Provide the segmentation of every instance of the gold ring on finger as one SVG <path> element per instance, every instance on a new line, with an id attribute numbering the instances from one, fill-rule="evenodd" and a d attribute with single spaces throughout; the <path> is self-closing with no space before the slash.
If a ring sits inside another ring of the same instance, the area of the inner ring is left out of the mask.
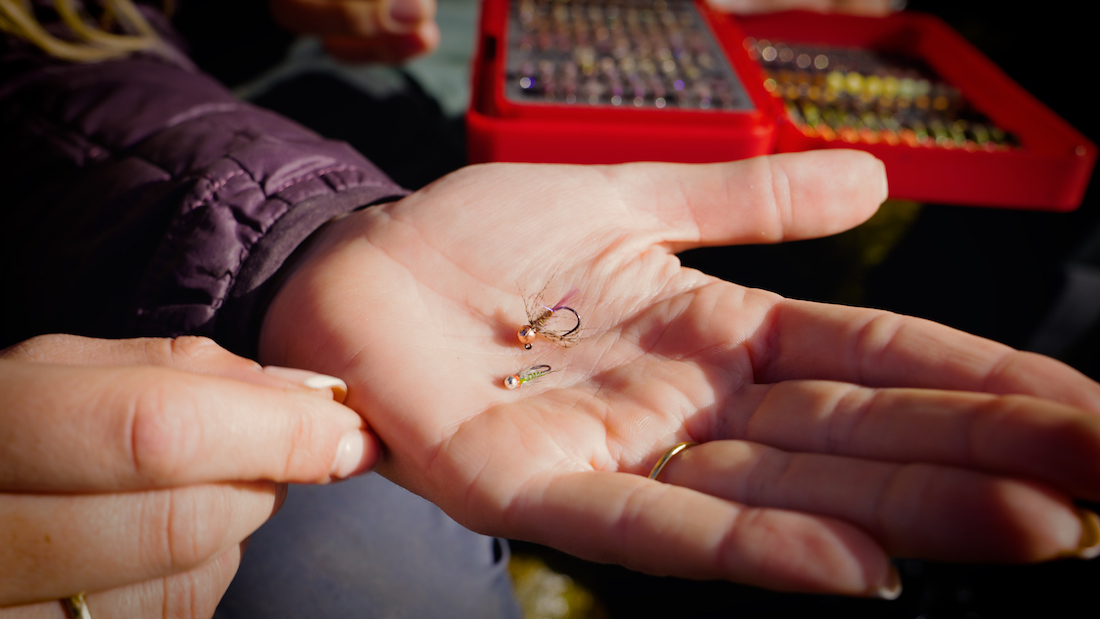
<path id="1" fill-rule="evenodd" d="M 668 450 L 663 455 L 654 466 L 648 476 L 651 479 L 656 480 L 663 469 L 674 456 L 691 447 L 699 444 L 697 442 L 682 442 L 677 444 Z"/>

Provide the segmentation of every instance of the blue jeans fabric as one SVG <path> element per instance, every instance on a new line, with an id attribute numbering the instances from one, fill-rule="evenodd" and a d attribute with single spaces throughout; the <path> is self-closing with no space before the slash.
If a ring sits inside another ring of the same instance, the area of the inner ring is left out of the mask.
<path id="1" fill-rule="evenodd" d="M 448 517 L 438 507 L 375 474 L 370 474 L 328 486 L 291 486 L 282 509 L 253 535 L 239 570 L 215 614 L 215 619 L 348 618 L 435 618 L 519 619 L 521 615 L 507 570 L 508 549 L 505 541 L 473 533 Z"/>

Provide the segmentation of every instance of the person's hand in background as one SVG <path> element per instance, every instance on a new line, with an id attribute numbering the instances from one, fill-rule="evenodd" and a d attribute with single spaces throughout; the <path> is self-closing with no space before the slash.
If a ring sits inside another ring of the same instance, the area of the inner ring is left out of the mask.
<path id="1" fill-rule="evenodd" d="M 432 51 L 438 46 L 440 37 L 439 28 L 435 21 L 436 5 L 434 0 L 270 0 L 270 7 L 277 23 L 292 32 L 319 36 L 326 50 L 337 59 L 352 62 L 371 62 L 398 63 Z"/>
<path id="2" fill-rule="evenodd" d="M 265 368 L 228 352 L 205 338 L 102 340 L 63 335 L 40 336 L 0 352 L 0 546 L 0 617 L 62 617 L 61 599 L 84 591 L 97 617 L 210 616 L 235 573 L 246 538 L 278 509 L 287 482 L 323 483 L 366 471 L 378 458 L 378 445 L 358 415 L 337 402 L 347 393 L 342 380 L 288 368 Z"/>

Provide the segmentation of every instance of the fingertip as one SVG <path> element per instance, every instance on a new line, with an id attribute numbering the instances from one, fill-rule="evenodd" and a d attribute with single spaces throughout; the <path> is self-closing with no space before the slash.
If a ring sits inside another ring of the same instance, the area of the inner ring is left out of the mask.
<path id="1" fill-rule="evenodd" d="M 375 437 L 366 430 L 357 429 L 349 431 L 342 435 L 338 444 L 331 469 L 331 477 L 336 480 L 342 480 L 368 471 L 376 464 L 380 453 L 380 447 Z"/>
<path id="2" fill-rule="evenodd" d="M 1086 560 L 1090 560 L 1100 556 L 1100 517 L 1093 511 L 1082 508 L 1075 508 L 1075 515 L 1079 521 L 1079 534 L 1075 548 L 1059 553 L 1055 558 L 1074 558 Z"/>
<path id="3" fill-rule="evenodd" d="M 883 600 L 894 600 L 901 596 L 902 590 L 902 583 L 900 575 L 896 567 L 890 563 L 885 582 L 872 591 L 871 596 Z"/>
<path id="4" fill-rule="evenodd" d="M 1082 533 L 1076 550 L 1073 556 L 1083 559 L 1092 559 L 1100 556 L 1100 517 L 1094 512 L 1090 510 L 1079 508 L 1077 513 L 1082 525 Z"/>
<path id="5" fill-rule="evenodd" d="M 889 196 L 889 185 L 887 171 L 884 162 L 877 158 L 872 156 L 872 157 L 879 171 L 878 175 L 881 183 L 879 204 L 883 203 Z"/>
<path id="6" fill-rule="evenodd" d="M 813 593 L 885 599 L 893 599 L 901 594 L 901 581 L 884 548 L 865 531 L 849 522 L 800 512 L 777 511 L 775 512 L 776 522 L 784 522 L 787 534 L 783 540 L 774 542 L 776 547 L 788 546 L 791 560 L 783 567 L 786 573 L 780 572 L 781 577 L 791 579 L 786 583 L 780 582 L 776 589 Z M 792 540 L 795 545 L 786 546 Z"/>
<path id="7" fill-rule="evenodd" d="M 275 491 L 274 502 L 270 516 L 274 516 L 282 507 L 285 503 L 288 491 L 288 483 L 275 483 Z M 241 547 L 242 554 L 249 542 L 250 538 L 246 538 L 241 542 L 242 548 Z"/>
<path id="8" fill-rule="evenodd" d="M 318 374 L 311 377 L 304 382 L 306 387 L 318 391 L 330 393 L 334 401 L 341 403 L 345 402 L 348 392 L 348 388 L 346 383 L 341 379 L 326 375 Z"/>
<path id="9" fill-rule="evenodd" d="M 885 164 L 879 159 L 868 152 L 851 149 L 827 151 L 833 155 L 831 170 L 836 181 L 836 189 L 848 194 L 845 198 L 858 200 L 867 210 L 866 216 L 870 216 L 888 197 L 888 182 Z"/>
<path id="10" fill-rule="evenodd" d="M 437 49 L 441 40 L 441 32 L 438 24 L 434 20 L 423 23 L 416 33 L 416 38 L 419 49 L 418 53 L 428 53 Z"/>
<path id="11" fill-rule="evenodd" d="M 416 31 L 423 22 L 433 19 L 435 11 L 434 3 L 430 0 L 391 0 L 385 14 L 388 19 L 384 26 L 389 31 L 393 33 L 402 33 Z"/>
<path id="12" fill-rule="evenodd" d="M 792 209 L 796 214 L 785 226 L 788 238 L 805 238 L 840 232 L 862 223 L 873 215 L 889 194 L 885 166 L 882 161 L 867 152 L 853 149 L 828 149 L 778 155 L 773 156 L 789 180 Z"/>

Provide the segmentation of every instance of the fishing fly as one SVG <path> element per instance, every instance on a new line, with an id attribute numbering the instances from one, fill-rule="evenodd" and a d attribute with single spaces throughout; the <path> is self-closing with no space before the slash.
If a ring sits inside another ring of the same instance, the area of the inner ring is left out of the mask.
<path id="1" fill-rule="evenodd" d="M 562 346 L 570 346 L 578 341 L 581 319 L 578 312 L 567 304 L 579 291 L 574 287 L 554 305 L 547 305 L 543 302 L 541 294 L 535 296 L 526 303 L 528 322 L 517 331 L 517 337 L 527 350 L 532 349 L 532 343 L 539 335 Z"/>
<path id="2" fill-rule="evenodd" d="M 509 376 L 504 379 L 504 385 L 509 389 L 515 389 L 526 383 L 544 376 L 552 371 L 549 365 L 542 364 L 527 368 Z"/>

